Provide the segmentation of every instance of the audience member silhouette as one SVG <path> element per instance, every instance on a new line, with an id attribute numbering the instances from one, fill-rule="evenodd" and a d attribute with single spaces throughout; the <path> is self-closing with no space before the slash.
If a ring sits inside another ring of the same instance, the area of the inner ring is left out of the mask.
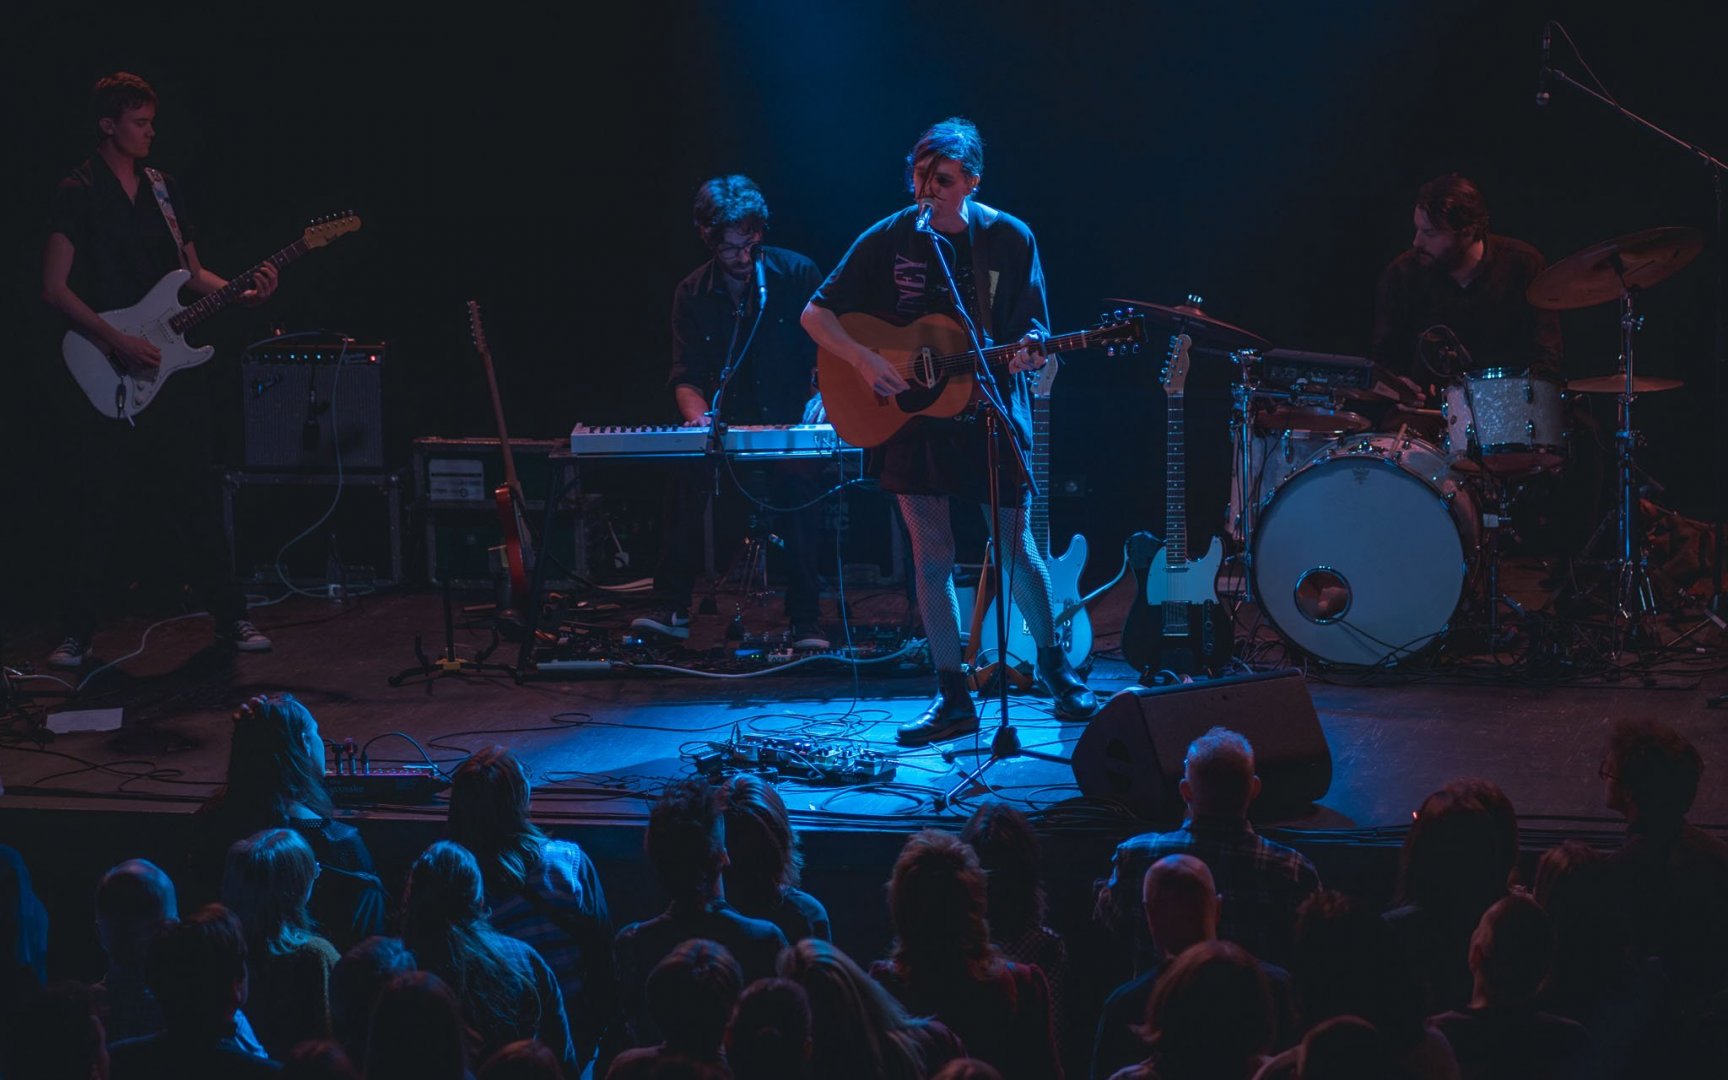
<path id="1" fill-rule="evenodd" d="M 533 946 L 557 974 L 579 1063 L 585 1066 L 594 1056 L 603 1033 L 616 1019 L 617 998 L 612 966 L 613 928 L 596 865 L 576 842 L 550 838 L 530 820 L 531 785 L 525 768 L 512 750 L 496 745 L 475 752 L 456 769 L 452 782 L 448 816 L 449 838 L 467 848 L 480 866 L 492 928 Z"/>
<path id="2" fill-rule="evenodd" d="M 1538 1010 L 1538 994 L 1553 956 L 1554 936 L 1551 919 L 1532 898 L 1514 893 L 1494 903 L 1482 917 L 1468 948 L 1468 964 L 1473 976 L 1473 993 L 1468 1006 L 1440 1014 L 1433 1020 L 1452 1045 L 1465 1080 L 1505 1077 L 1534 1080 L 1574 1076 L 1588 1042 L 1581 1024 Z"/>
<path id="3" fill-rule="evenodd" d="M 330 943 L 315 933 L 306 906 L 319 871 L 310 846 L 298 833 L 288 829 L 270 829 L 235 843 L 230 849 L 222 889 L 222 902 L 240 918 L 247 939 L 249 963 L 249 995 L 254 1031 L 270 1056 L 282 1061 L 299 1042 L 330 1035 L 329 974 L 341 956 Z"/>
<path id="4" fill-rule="evenodd" d="M 1703 760 L 1690 740 L 1669 725 L 1653 720 L 1619 720 L 1612 727 L 1602 768 L 1605 805 L 1627 819 L 1626 839 L 1609 861 L 1620 890 L 1634 947 L 1663 960 L 1673 993 L 1686 1000 L 1700 1000 L 1723 991 L 1728 966 L 1728 843 L 1686 822 L 1703 776 Z"/>
<path id="5" fill-rule="evenodd" d="M 1178 956 L 1194 945 L 1217 939 L 1221 901 L 1206 863 L 1190 855 L 1171 855 L 1154 862 L 1143 877 L 1142 905 L 1155 958 L 1145 971 L 1112 991 L 1102 1006 L 1093 1043 L 1090 1076 L 1103 1078 L 1146 1058 L 1147 1048 L 1142 1032 L 1147 1006 L 1160 976 Z M 1286 1041 L 1284 1031 L 1291 1026 L 1289 976 L 1283 969 L 1260 961 L 1272 997 L 1275 1020 L 1274 1047 Z"/>
<path id="6" fill-rule="evenodd" d="M 155 1033 L 162 1029 L 162 1014 L 146 982 L 146 962 L 149 946 L 162 927 L 178 919 L 176 890 L 166 873 L 146 859 L 129 859 L 109 869 L 98 881 L 95 897 L 97 939 L 108 961 L 102 978 L 92 987 L 96 1010 L 111 1042 Z"/>
<path id="7" fill-rule="evenodd" d="M 1297 1052 L 1296 1080 L 1382 1080 L 1403 1075 L 1397 1058 L 1383 1035 L 1374 1025 L 1359 1017 L 1343 1015 L 1323 1021 L 1304 1036 Z"/>
<path id="8" fill-rule="evenodd" d="M 1466 962 L 1471 938 L 1484 911 L 1507 893 L 1518 856 L 1518 824 L 1510 801 L 1492 781 L 1466 777 L 1451 781 L 1423 800 L 1401 850 L 1396 906 L 1383 915 L 1395 932 L 1404 953 L 1420 975 L 1425 991 L 1426 1011 L 1431 1014 L 1465 1005 L 1472 994 L 1472 979 Z"/>
<path id="9" fill-rule="evenodd" d="M 671 902 L 659 916 L 622 927 L 615 940 L 616 969 L 624 1017 L 632 1046 L 650 1046 L 662 1041 L 662 1034 L 649 1013 L 645 993 L 647 974 L 680 943 L 695 938 L 718 942 L 738 961 L 745 983 L 774 974 L 775 959 L 788 942 L 774 923 L 745 916 L 725 901 L 722 874 L 727 862 L 725 824 L 719 793 L 702 780 L 673 783 L 650 811 L 645 843 L 648 859 L 660 886 Z"/>
<path id="10" fill-rule="evenodd" d="M 1248 1080 L 1256 1074 L 1272 1041 L 1273 1023 L 1270 993 L 1258 961 L 1243 948 L 1229 941 L 1216 940 L 1197 943 L 1178 956 L 1158 981 L 1148 1005 L 1145 1027 L 1150 1057 L 1115 1073 L 1114 1080 Z"/>
<path id="11" fill-rule="evenodd" d="M 564 1080 L 565 1075 L 556 1054 L 543 1043 L 536 1039 L 516 1041 L 503 1046 L 482 1064 L 476 1075 L 476 1080 Z"/>
<path id="12" fill-rule="evenodd" d="M 203 906 L 184 919 L 164 926 L 153 940 L 148 953 L 146 972 L 149 986 L 161 1010 L 165 1028 L 158 1033 L 115 1043 L 110 1047 L 111 1075 L 117 1080 L 246 1080 L 251 1077 L 277 1075 L 280 1066 L 240 1048 L 235 1041 L 235 1015 L 247 999 L 247 955 L 243 930 L 238 918 L 220 903 Z"/>
<path id="13" fill-rule="evenodd" d="M 61 980 L 26 994 L 5 1016 L 6 1036 L 0 1060 L 0 1075 L 18 1080 L 107 1080 L 110 1071 L 104 1029 L 97 1015 L 90 989 L 77 981 Z"/>
<path id="14" fill-rule="evenodd" d="M 449 984 L 431 972 L 422 970 L 393 975 L 381 988 L 374 1003 L 363 1072 L 367 1080 L 467 1080 L 470 1043 L 474 1041 L 462 1007 Z"/>
<path id="15" fill-rule="evenodd" d="M 428 847 L 411 865 L 404 902 L 402 939 L 422 970 L 438 975 L 455 994 L 476 1037 L 473 1058 L 480 1061 L 506 1043 L 534 1036 L 557 1050 L 566 1071 L 579 1072 L 560 989 L 547 962 L 531 947 L 490 927 L 486 919 L 481 874 L 473 856 L 459 844 L 439 840 Z"/>
<path id="16" fill-rule="evenodd" d="M 724 873 L 726 899 L 748 917 L 772 921 L 791 943 L 811 936 L 831 941 L 832 933 L 828 913 L 820 901 L 799 887 L 803 859 L 798 838 L 780 794 L 771 783 L 753 774 L 737 773 L 723 785 L 728 863 Z"/>
<path id="17" fill-rule="evenodd" d="M 1396 1066 L 1394 1074 L 1414 1080 L 1456 1080 L 1459 1068 L 1447 1039 L 1426 1019 L 1423 986 L 1402 956 L 1393 929 L 1372 909 L 1335 890 L 1321 889 L 1298 908 L 1291 974 L 1300 1024 L 1311 1032 L 1338 1017 L 1351 1017 L 1371 1024 Z M 1298 1047 L 1278 1052 L 1263 1067 L 1256 1080 L 1290 1080 L 1298 1075 L 1303 1055 Z M 1342 1033 L 1335 1038 L 1347 1042 L 1352 1037 Z"/>
<path id="18" fill-rule="evenodd" d="M 726 1059 L 735 1080 L 807 1080 L 811 1075 L 811 1014 L 808 999 L 802 986 L 793 980 L 777 977 L 756 981 L 744 989 L 729 1021 L 725 1036 Z"/>
<path id="19" fill-rule="evenodd" d="M 651 970 L 645 988 L 648 1012 L 664 1038 L 657 1046 L 626 1049 L 612 1063 L 606 1077 L 625 1080 L 643 1075 L 650 1062 L 657 1058 L 676 1057 L 724 1066 L 723 1042 L 727 1023 L 744 985 L 739 964 L 723 946 L 710 940 L 694 939 L 680 943 Z"/>
<path id="20" fill-rule="evenodd" d="M 416 960 L 399 938 L 375 935 L 365 939 L 345 952 L 330 973 L 329 994 L 332 1034 L 353 1062 L 365 1063 L 373 1006 L 382 988 L 393 976 L 416 970 Z"/>
<path id="21" fill-rule="evenodd" d="M 910 1017 L 902 1004 L 835 945 L 819 939 L 805 939 L 784 950 L 779 959 L 779 973 L 803 986 L 811 1009 L 812 1075 L 827 1080 L 920 1080 L 953 1059 L 964 1056 L 964 1048 L 954 1032 L 937 1020 Z"/>
<path id="22" fill-rule="evenodd" d="M 1260 959 L 1279 964 L 1287 963 L 1295 909 L 1321 885 L 1312 862 L 1299 852 L 1258 835 L 1249 824 L 1248 811 L 1261 789 L 1250 744 L 1242 735 L 1222 727 L 1214 727 L 1188 745 L 1179 789 L 1187 807 L 1187 817 L 1176 831 L 1145 833 L 1125 841 L 1116 849 L 1112 875 L 1097 899 L 1101 921 L 1134 944 L 1135 972 L 1154 958 L 1145 937 L 1140 888 L 1147 867 L 1168 854 L 1192 854 L 1209 866 L 1223 900 L 1219 937 L 1239 943 Z"/>
<path id="23" fill-rule="evenodd" d="M 1040 968 L 1050 987 L 1059 1045 L 1065 1049 L 1074 1040 L 1068 1030 L 1072 1007 L 1069 997 L 1069 964 L 1066 945 L 1061 935 L 1045 924 L 1046 898 L 1041 878 L 1038 840 L 1026 816 L 1008 803 L 992 800 L 981 805 L 970 817 L 959 835 L 973 848 L 987 876 L 987 914 L 992 941 L 1008 959 Z"/>
<path id="24" fill-rule="evenodd" d="M 11 846 L 0 844 L 0 945 L 5 951 L 0 963 L 0 1013 L 9 1011 L 16 1002 L 43 985 L 47 973 L 46 960 L 49 931 L 48 914 L 34 890 L 28 868 L 20 852 Z"/>
<path id="25" fill-rule="evenodd" d="M 334 819 L 334 807 L 323 782 L 326 765 L 325 747 L 315 719 L 307 708 L 290 694 L 252 697 L 236 710 L 225 785 L 197 813 L 200 836 L 188 868 L 191 897 L 217 897 L 228 847 L 236 840 L 270 828 L 291 828 L 310 844 L 321 870 L 308 910 L 326 938 L 340 951 L 385 928 L 389 900 L 374 870 L 370 852 L 356 828 Z"/>
<path id="26" fill-rule="evenodd" d="M 312 1039 L 301 1042 L 283 1060 L 282 1080 L 362 1080 L 362 1073 L 340 1044 L 331 1039 Z"/>
<path id="27" fill-rule="evenodd" d="M 872 965 L 871 973 L 913 1013 L 937 1017 L 961 1039 L 968 1055 L 986 1060 L 1008 1077 L 1061 1077 L 1047 980 L 1039 969 L 1004 959 L 990 942 L 985 875 L 971 847 L 951 834 L 927 829 L 913 835 L 903 847 L 888 884 L 888 899 L 894 942 L 889 958 Z"/>

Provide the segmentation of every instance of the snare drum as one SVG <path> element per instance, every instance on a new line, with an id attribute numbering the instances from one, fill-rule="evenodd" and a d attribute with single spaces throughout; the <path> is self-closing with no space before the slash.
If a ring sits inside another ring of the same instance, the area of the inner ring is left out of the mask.
<path id="1" fill-rule="evenodd" d="M 1323 451 L 1283 482 L 1259 515 L 1253 538 L 1251 564 L 1255 593 L 1270 623 L 1288 642 L 1313 657 L 1340 664 L 1373 665 L 1403 660 L 1440 640 L 1458 607 L 1479 553 L 1480 520 L 1474 498 L 1453 472 L 1442 449 L 1412 435 L 1375 434 L 1349 437 Z"/>
<path id="2" fill-rule="evenodd" d="M 1564 391 L 1560 383 L 1546 376 L 1491 367 L 1466 373 L 1444 388 L 1442 410 L 1448 429 L 1443 447 L 1455 469 L 1468 472 L 1482 468 L 1492 473 L 1512 475 L 1559 470 L 1566 458 Z"/>

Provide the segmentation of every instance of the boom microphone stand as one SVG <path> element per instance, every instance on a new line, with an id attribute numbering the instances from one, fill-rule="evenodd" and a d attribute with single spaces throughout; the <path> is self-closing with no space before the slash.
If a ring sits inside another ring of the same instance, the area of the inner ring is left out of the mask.
<path id="1" fill-rule="evenodd" d="M 925 226 L 936 260 L 943 272 L 959 318 L 967 332 L 974 356 L 974 380 L 982 395 L 987 434 L 987 476 L 992 533 L 995 537 L 995 557 L 991 560 L 996 598 L 995 610 L 997 642 L 1007 643 L 1007 611 L 1010 601 L 1006 576 L 1011 549 L 1002 533 L 1001 505 L 1002 445 L 1006 430 L 1018 475 L 1032 482 L 1029 461 L 1030 448 L 1022 444 L 1019 434 L 1009 420 L 1001 388 L 987 360 L 978 329 L 967 309 L 942 247 L 942 240 L 932 227 Z M 979 780 L 992 765 L 1012 757 L 1025 756 L 1067 765 L 1068 758 L 1024 748 L 1009 718 L 1008 679 L 1000 676 L 996 681 L 999 721 L 987 757 L 948 791 L 934 799 L 937 810 L 946 807 L 957 794 Z M 945 760 L 966 752 L 983 754 L 981 750 L 944 751 Z"/>
<path id="2" fill-rule="evenodd" d="M 1724 401 L 1724 372 L 1728 365 L 1728 330 L 1724 321 L 1724 296 L 1728 291 L 1728 278 L 1725 274 L 1723 177 L 1728 165 L 1701 147 L 1669 132 L 1621 105 L 1609 94 L 1579 53 L 1567 30 L 1556 20 L 1551 20 L 1542 27 L 1541 87 L 1536 97 L 1538 107 L 1548 104 L 1547 80 L 1551 78 L 1591 98 L 1633 124 L 1692 154 L 1709 169 L 1714 200 L 1714 248 L 1716 283 L 1714 304 L 1715 356 L 1713 391 L 1719 414 Z M 1712 553 L 1713 589 L 1708 609 L 1718 615 L 1728 603 L 1723 590 L 1725 539 L 1725 523 L 1728 519 L 1728 493 L 1722 453 L 1716 453 L 1716 514 Z M 1549 62 L 1551 32 L 1557 29 L 1567 42 L 1585 71 L 1601 90 L 1588 87 Z"/>

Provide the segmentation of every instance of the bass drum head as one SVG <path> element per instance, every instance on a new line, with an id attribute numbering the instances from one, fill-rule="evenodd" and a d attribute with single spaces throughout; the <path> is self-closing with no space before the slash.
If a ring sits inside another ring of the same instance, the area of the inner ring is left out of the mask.
<path id="1" fill-rule="evenodd" d="M 1381 665 L 1411 656 L 1439 640 L 1458 606 L 1474 555 L 1474 505 L 1465 490 L 1451 483 L 1441 452 L 1425 443 L 1385 436 L 1337 450 L 1306 465 L 1283 484 L 1260 515 L 1251 563 L 1256 597 L 1274 628 L 1291 644 L 1317 659 L 1347 665 Z"/>

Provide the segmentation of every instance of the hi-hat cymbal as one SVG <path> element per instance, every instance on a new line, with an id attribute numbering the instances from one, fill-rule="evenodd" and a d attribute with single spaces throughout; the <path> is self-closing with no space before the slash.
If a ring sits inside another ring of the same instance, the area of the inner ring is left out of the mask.
<path id="1" fill-rule="evenodd" d="M 1136 299 L 1122 298 L 1106 298 L 1104 303 L 1129 306 L 1176 332 L 1186 333 L 1195 345 L 1232 351 L 1246 349 L 1266 349 L 1270 343 L 1258 335 L 1209 316 L 1196 306 L 1186 304 L 1173 307 Z"/>
<path id="2" fill-rule="evenodd" d="M 1699 229 L 1672 226 L 1653 228 L 1611 239 L 1573 253 L 1542 271 L 1527 287 L 1526 298 L 1536 307 L 1553 310 L 1575 309 L 1618 300 L 1626 289 L 1644 288 L 1658 283 L 1688 264 L 1702 249 L 1705 240 Z"/>
<path id="3" fill-rule="evenodd" d="M 1567 381 L 1567 390 L 1588 393 L 1618 393 L 1626 391 L 1626 375 L 1622 373 Z M 1679 388 L 1685 384 L 1682 380 L 1676 379 L 1634 375 L 1632 383 L 1632 392 L 1637 393 L 1655 392 Z"/>

